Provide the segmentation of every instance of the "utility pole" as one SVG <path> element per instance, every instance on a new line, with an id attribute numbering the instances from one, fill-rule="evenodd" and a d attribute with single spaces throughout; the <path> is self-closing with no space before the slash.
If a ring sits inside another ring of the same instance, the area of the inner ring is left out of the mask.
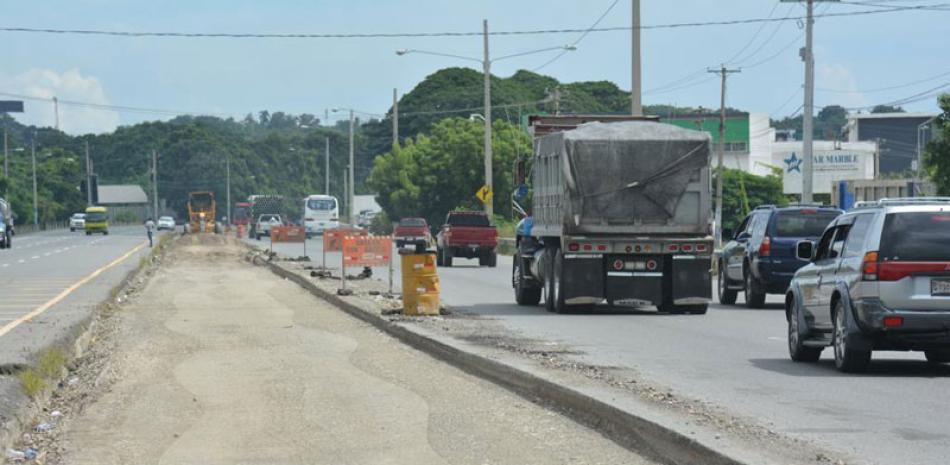
<path id="1" fill-rule="evenodd" d="M 344 206 L 344 210 L 349 216 L 349 206 L 348 195 L 349 191 L 348 184 L 348 169 L 344 167 L 343 172 L 343 186 L 344 194 L 343 196 L 345 205 Z M 347 219 L 348 223 L 350 220 L 348 217 Z"/>
<path id="2" fill-rule="evenodd" d="M 722 247 L 722 217 L 723 195 L 724 160 L 725 144 L 725 130 L 726 126 L 725 121 L 726 84 L 728 75 L 741 72 L 739 69 L 728 69 L 723 65 L 718 69 L 708 69 L 706 72 L 720 74 L 721 80 L 721 98 L 718 151 L 716 195 L 715 218 L 716 227 L 715 232 L 715 243 L 717 247 Z"/>
<path id="3" fill-rule="evenodd" d="M 92 206 L 92 188 L 91 181 L 92 169 L 90 159 L 90 154 L 88 140 L 85 143 L 85 157 L 86 179 L 87 203 L 87 207 Z"/>
<path id="4" fill-rule="evenodd" d="M 330 195 L 330 172 L 329 174 L 330 166 L 330 138 L 326 136 L 325 143 L 325 192 L 324 190 L 325 195 Z"/>
<path id="5" fill-rule="evenodd" d="M 631 99 L 631 114 L 634 116 L 642 116 L 643 114 L 641 95 L 642 90 L 641 75 L 641 33 L 640 10 L 640 0 L 632 0 L 632 76 Z"/>
<path id="6" fill-rule="evenodd" d="M 483 22 L 483 49 L 484 99 L 484 154 L 485 186 L 487 186 L 490 192 L 493 192 L 492 165 L 492 132 L 491 99 L 491 64 L 489 50 L 489 35 L 487 18 Z M 493 222 L 493 196 L 485 200 L 485 211 L 490 222 Z"/>
<path id="7" fill-rule="evenodd" d="M 805 62 L 805 83 L 803 112 L 803 166 L 801 203 L 806 204 L 813 203 L 813 135 L 814 93 L 814 67 L 813 44 L 813 19 L 814 0 L 806 0 L 807 6 L 806 31 L 806 43 L 802 58 Z"/>
<path id="8" fill-rule="evenodd" d="M 152 170 L 151 168 L 152 176 L 152 187 L 153 207 L 152 214 L 153 218 L 157 220 L 158 212 L 158 200 L 157 177 L 157 152 L 153 149 L 151 154 Z"/>
<path id="9" fill-rule="evenodd" d="M 392 124 L 392 129 L 393 145 L 395 146 L 399 144 L 398 111 L 398 97 L 397 90 L 395 87 L 393 90 L 393 101 Z"/>
<path id="10" fill-rule="evenodd" d="M 4 146 L 4 177 L 9 179 L 9 165 L 8 142 L 8 134 L 6 129 L 4 128 L 3 136 Z"/>
<path id="11" fill-rule="evenodd" d="M 59 118 L 58 102 L 58 98 L 54 96 L 52 98 L 54 106 L 55 120 L 55 129 L 58 130 L 60 129 Z"/>
<path id="12" fill-rule="evenodd" d="M 227 208 L 226 206 L 227 218 L 226 224 L 229 228 L 232 223 L 231 183 L 230 158 L 230 152 L 226 159 L 226 196 Z"/>
<path id="13" fill-rule="evenodd" d="M 33 220 L 35 230 L 39 230 L 38 221 L 38 208 L 37 185 L 36 159 L 35 152 L 35 146 L 36 132 L 34 129 L 31 141 L 32 176 L 33 200 Z"/>
<path id="14" fill-rule="evenodd" d="M 353 216 L 353 203 L 355 191 L 355 178 L 354 174 L 355 170 L 354 157 L 354 142 L 355 120 L 354 111 L 350 108 L 349 113 L 350 120 L 349 123 L 349 170 L 348 179 L 347 202 L 348 221 L 352 222 Z"/>

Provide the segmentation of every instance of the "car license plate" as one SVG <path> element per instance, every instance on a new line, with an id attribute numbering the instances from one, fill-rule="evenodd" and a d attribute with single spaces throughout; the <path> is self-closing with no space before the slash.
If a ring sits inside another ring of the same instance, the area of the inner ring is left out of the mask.
<path id="1" fill-rule="evenodd" d="M 950 279 L 931 279 L 931 296 L 950 296 Z"/>

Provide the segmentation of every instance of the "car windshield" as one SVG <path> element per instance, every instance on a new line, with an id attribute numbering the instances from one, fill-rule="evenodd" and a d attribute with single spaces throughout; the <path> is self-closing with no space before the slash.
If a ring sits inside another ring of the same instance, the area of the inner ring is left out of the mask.
<path id="1" fill-rule="evenodd" d="M 259 221 L 264 222 L 270 222 L 279 221 L 279 217 L 276 215 L 262 215 Z"/>
<path id="2" fill-rule="evenodd" d="M 425 220 L 418 218 L 406 218 L 399 221 L 401 222 L 398 225 L 408 227 L 425 227 L 426 225 Z"/>
<path id="3" fill-rule="evenodd" d="M 168 222 L 174 221 L 172 217 L 165 216 L 159 218 L 159 221 Z"/>
<path id="4" fill-rule="evenodd" d="M 778 213 L 775 224 L 775 236 L 782 237 L 817 237 L 821 236 L 828 224 L 841 214 L 835 211 L 806 210 L 799 210 L 783 211 Z"/>
<path id="5" fill-rule="evenodd" d="M 84 219 L 86 215 L 81 213 L 76 213 L 78 214 L 74 214 L 73 217 L 75 219 Z"/>
<path id="6" fill-rule="evenodd" d="M 476 214 L 454 214 L 449 216 L 448 221 L 448 225 L 459 226 L 470 226 L 481 227 L 490 225 L 487 216 Z"/>
<path id="7" fill-rule="evenodd" d="M 331 210 L 336 208 L 336 201 L 332 199 L 311 199 L 307 201 L 307 208 L 311 210 Z"/>
<path id="8" fill-rule="evenodd" d="M 945 261 L 950 260 L 950 212 L 915 212 L 891 213 L 886 216 L 879 253 L 881 260 Z"/>
<path id="9" fill-rule="evenodd" d="M 85 214 L 85 219 L 88 221 L 93 222 L 106 221 L 107 217 L 106 213 L 102 212 L 94 212 Z"/>

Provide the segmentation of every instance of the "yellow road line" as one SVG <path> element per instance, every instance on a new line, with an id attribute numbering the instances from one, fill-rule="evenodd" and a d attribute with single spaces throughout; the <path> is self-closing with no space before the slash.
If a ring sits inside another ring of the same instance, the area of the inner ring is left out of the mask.
<path id="1" fill-rule="evenodd" d="M 0 337 L 5 335 L 21 324 L 27 322 L 43 313 L 47 310 L 63 300 L 73 292 L 90 281 L 109 269 L 119 264 L 143 248 L 147 246 L 147 242 L 144 242 L 127 253 L 106 265 L 94 271 L 79 281 L 73 284 L 45 303 L 23 316 L 3 326 L 0 330 Z"/>

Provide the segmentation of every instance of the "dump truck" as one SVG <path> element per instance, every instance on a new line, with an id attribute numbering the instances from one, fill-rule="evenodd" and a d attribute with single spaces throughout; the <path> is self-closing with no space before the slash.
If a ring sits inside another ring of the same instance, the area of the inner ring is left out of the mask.
<path id="1" fill-rule="evenodd" d="M 667 313 L 706 313 L 712 290 L 711 269 L 713 250 L 709 134 L 645 119 L 624 121 L 611 116 L 607 123 L 591 118 L 584 120 L 545 121 L 541 131 L 536 131 L 528 186 L 527 160 L 520 160 L 516 172 L 519 196 L 531 191 L 531 206 L 523 209 L 516 200 L 514 209 L 532 213 L 518 224 L 511 282 L 519 305 L 537 305 L 543 297 L 547 310 L 561 313 L 589 308 L 597 304 L 640 307 L 653 306 Z"/>
<path id="2" fill-rule="evenodd" d="M 249 237 L 253 237 L 264 233 L 257 231 L 257 223 L 261 215 L 279 215 L 286 220 L 291 216 L 286 214 L 283 196 L 278 195 L 256 194 L 249 196 L 247 201 L 250 205 L 250 226 Z"/>
<path id="3" fill-rule="evenodd" d="M 216 205 L 213 192 L 190 192 L 188 202 L 189 224 L 190 232 L 196 233 L 211 232 L 216 232 L 215 213 Z"/>

